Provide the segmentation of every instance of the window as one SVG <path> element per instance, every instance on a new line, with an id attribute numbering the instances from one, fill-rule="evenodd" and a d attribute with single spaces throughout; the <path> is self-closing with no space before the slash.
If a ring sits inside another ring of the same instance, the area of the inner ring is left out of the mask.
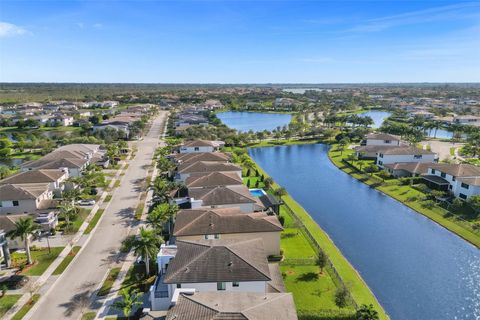
<path id="1" fill-rule="evenodd" d="M 389 140 L 385 140 L 384 143 L 389 144 L 392 142 Z"/>
<path id="2" fill-rule="evenodd" d="M 422 159 L 422 155 L 414 155 L 414 159 Z"/>
<path id="3" fill-rule="evenodd" d="M 382 161 L 378 161 L 379 166 L 380 165 L 383 165 L 383 162 Z"/>
<path id="4" fill-rule="evenodd" d="M 19 202 L 15 200 L 16 201 L 12 201 L 14 207 L 15 206 L 19 206 Z"/>
<path id="5" fill-rule="evenodd" d="M 451 185 L 449 185 L 449 189 L 452 190 L 453 186 Z"/>
<path id="6" fill-rule="evenodd" d="M 465 189 L 469 189 L 469 185 L 464 183 L 463 184 L 462 182 L 461 187 Z"/>
<path id="7" fill-rule="evenodd" d="M 446 177 L 446 173 L 442 172 L 441 173 L 441 177 L 444 178 Z"/>
<path id="8" fill-rule="evenodd" d="M 461 193 L 460 192 L 459 197 L 462 199 L 467 199 L 467 196 L 465 194 Z"/>
<path id="9" fill-rule="evenodd" d="M 220 235 L 219 234 L 215 234 L 214 237 L 214 239 L 220 239 Z"/>
<path id="10" fill-rule="evenodd" d="M 199 151 L 199 147 L 194 147 L 194 151 Z"/>
<path id="11" fill-rule="evenodd" d="M 379 155 L 380 158 L 383 158 L 383 154 L 381 152 Z"/>
<path id="12" fill-rule="evenodd" d="M 452 181 L 456 181 L 456 177 L 454 176 L 452 176 Z"/>
<path id="13" fill-rule="evenodd" d="M 179 282 L 176 286 L 176 288 L 181 288 L 181 284 Z"/>
<path id="14" fill-rule="evenodd" d="M 234 287 L 239 287 L 239 282 L 233 282 L 232 285 Z"/>
<path id="15" fill-rule="evenodd" d="M 435 174 L 436 170 L 435 172 L 435 169 L 431 169 L 431 173 L 434 174 Z"/>
<path id="16" fill-rule="evenodd" d="M 204 235 L 204 239 L 207 240 L 208 240 L 209 236 L 208 235 Z"/>
<path id="17" fill-rule="evenodd" d="M 217 282 L 217 291 L 222 291 L 226 290 L 226 283 L 224 282 Z"/>

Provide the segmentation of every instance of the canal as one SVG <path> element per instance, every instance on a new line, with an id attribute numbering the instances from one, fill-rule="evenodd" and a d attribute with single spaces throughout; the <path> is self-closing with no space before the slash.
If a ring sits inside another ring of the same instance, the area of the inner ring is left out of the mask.
<path id="1" fill-rule="evenodd" d="M 448 320 L 453 319 L 480 319 L 480 251 L 465 241 L 428 219 L 389 197 L 373 189 L 351 177 L 333 165 L 327 155 L 329 146 L 321 144 L 313 144 L 249 149 L 249 153 L 258 164 L 281 185 L 285 187 L 292 197 L 304 207 L 321 227 L 325 230 L 347 258 L 362 276 L 392 319 Z"/>
<path id="2" fill-rule="evenodd" d="M 242 112 L 229 111 L 217 113 L 217 116 L 223 123 L 229 127 L 237 130 L 241 132 L 247 132 L 251 130 L 255 132 L 267 130 L 271 131 L 279 127 L 287 126 L 290 123 L 292 116 L 291 114 L 250 112 Z"/>

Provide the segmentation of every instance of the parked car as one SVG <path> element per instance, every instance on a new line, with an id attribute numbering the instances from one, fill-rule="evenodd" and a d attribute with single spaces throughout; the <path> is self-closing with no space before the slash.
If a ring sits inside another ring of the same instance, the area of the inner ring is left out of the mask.
<path id="1" fill-rule="evenodd" d="M 80 200 L 76 203 L 78 203 L 78 205 L 84 206 L 88 206 L 95 205 L 95 200 Z"/>

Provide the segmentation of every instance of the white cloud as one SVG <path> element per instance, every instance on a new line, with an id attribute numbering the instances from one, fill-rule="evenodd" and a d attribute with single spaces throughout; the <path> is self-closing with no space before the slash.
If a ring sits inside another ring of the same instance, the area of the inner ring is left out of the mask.
<path id="1" fill-rule="evenodd" d="M 100 23 L 95 23 L 93 26 L 94 28 L 99 29 L 103 28 L 103 25 Z"/>
<path id="2" fill-rule="evenodd" d="M 22 27 L 6 22 L 0 22 L 0 38 L 12 37 L 24 35 L 29 33 L 27 30 Z"/>

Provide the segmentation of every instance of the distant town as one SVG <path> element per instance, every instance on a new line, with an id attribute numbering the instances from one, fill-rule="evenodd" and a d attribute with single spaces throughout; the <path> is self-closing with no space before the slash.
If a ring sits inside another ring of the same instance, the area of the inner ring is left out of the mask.
<path id="1" fill-rule="evenodd" d="M 290 85 L 21 84 L 0 83 L 0 316 L 4 319 L 287 319 L 475 319 L 479 317 L 480 205 L 480 85 L 474 84 L 352 84 Z M 449 303 L 427 297 L 448 294 Z"/>

